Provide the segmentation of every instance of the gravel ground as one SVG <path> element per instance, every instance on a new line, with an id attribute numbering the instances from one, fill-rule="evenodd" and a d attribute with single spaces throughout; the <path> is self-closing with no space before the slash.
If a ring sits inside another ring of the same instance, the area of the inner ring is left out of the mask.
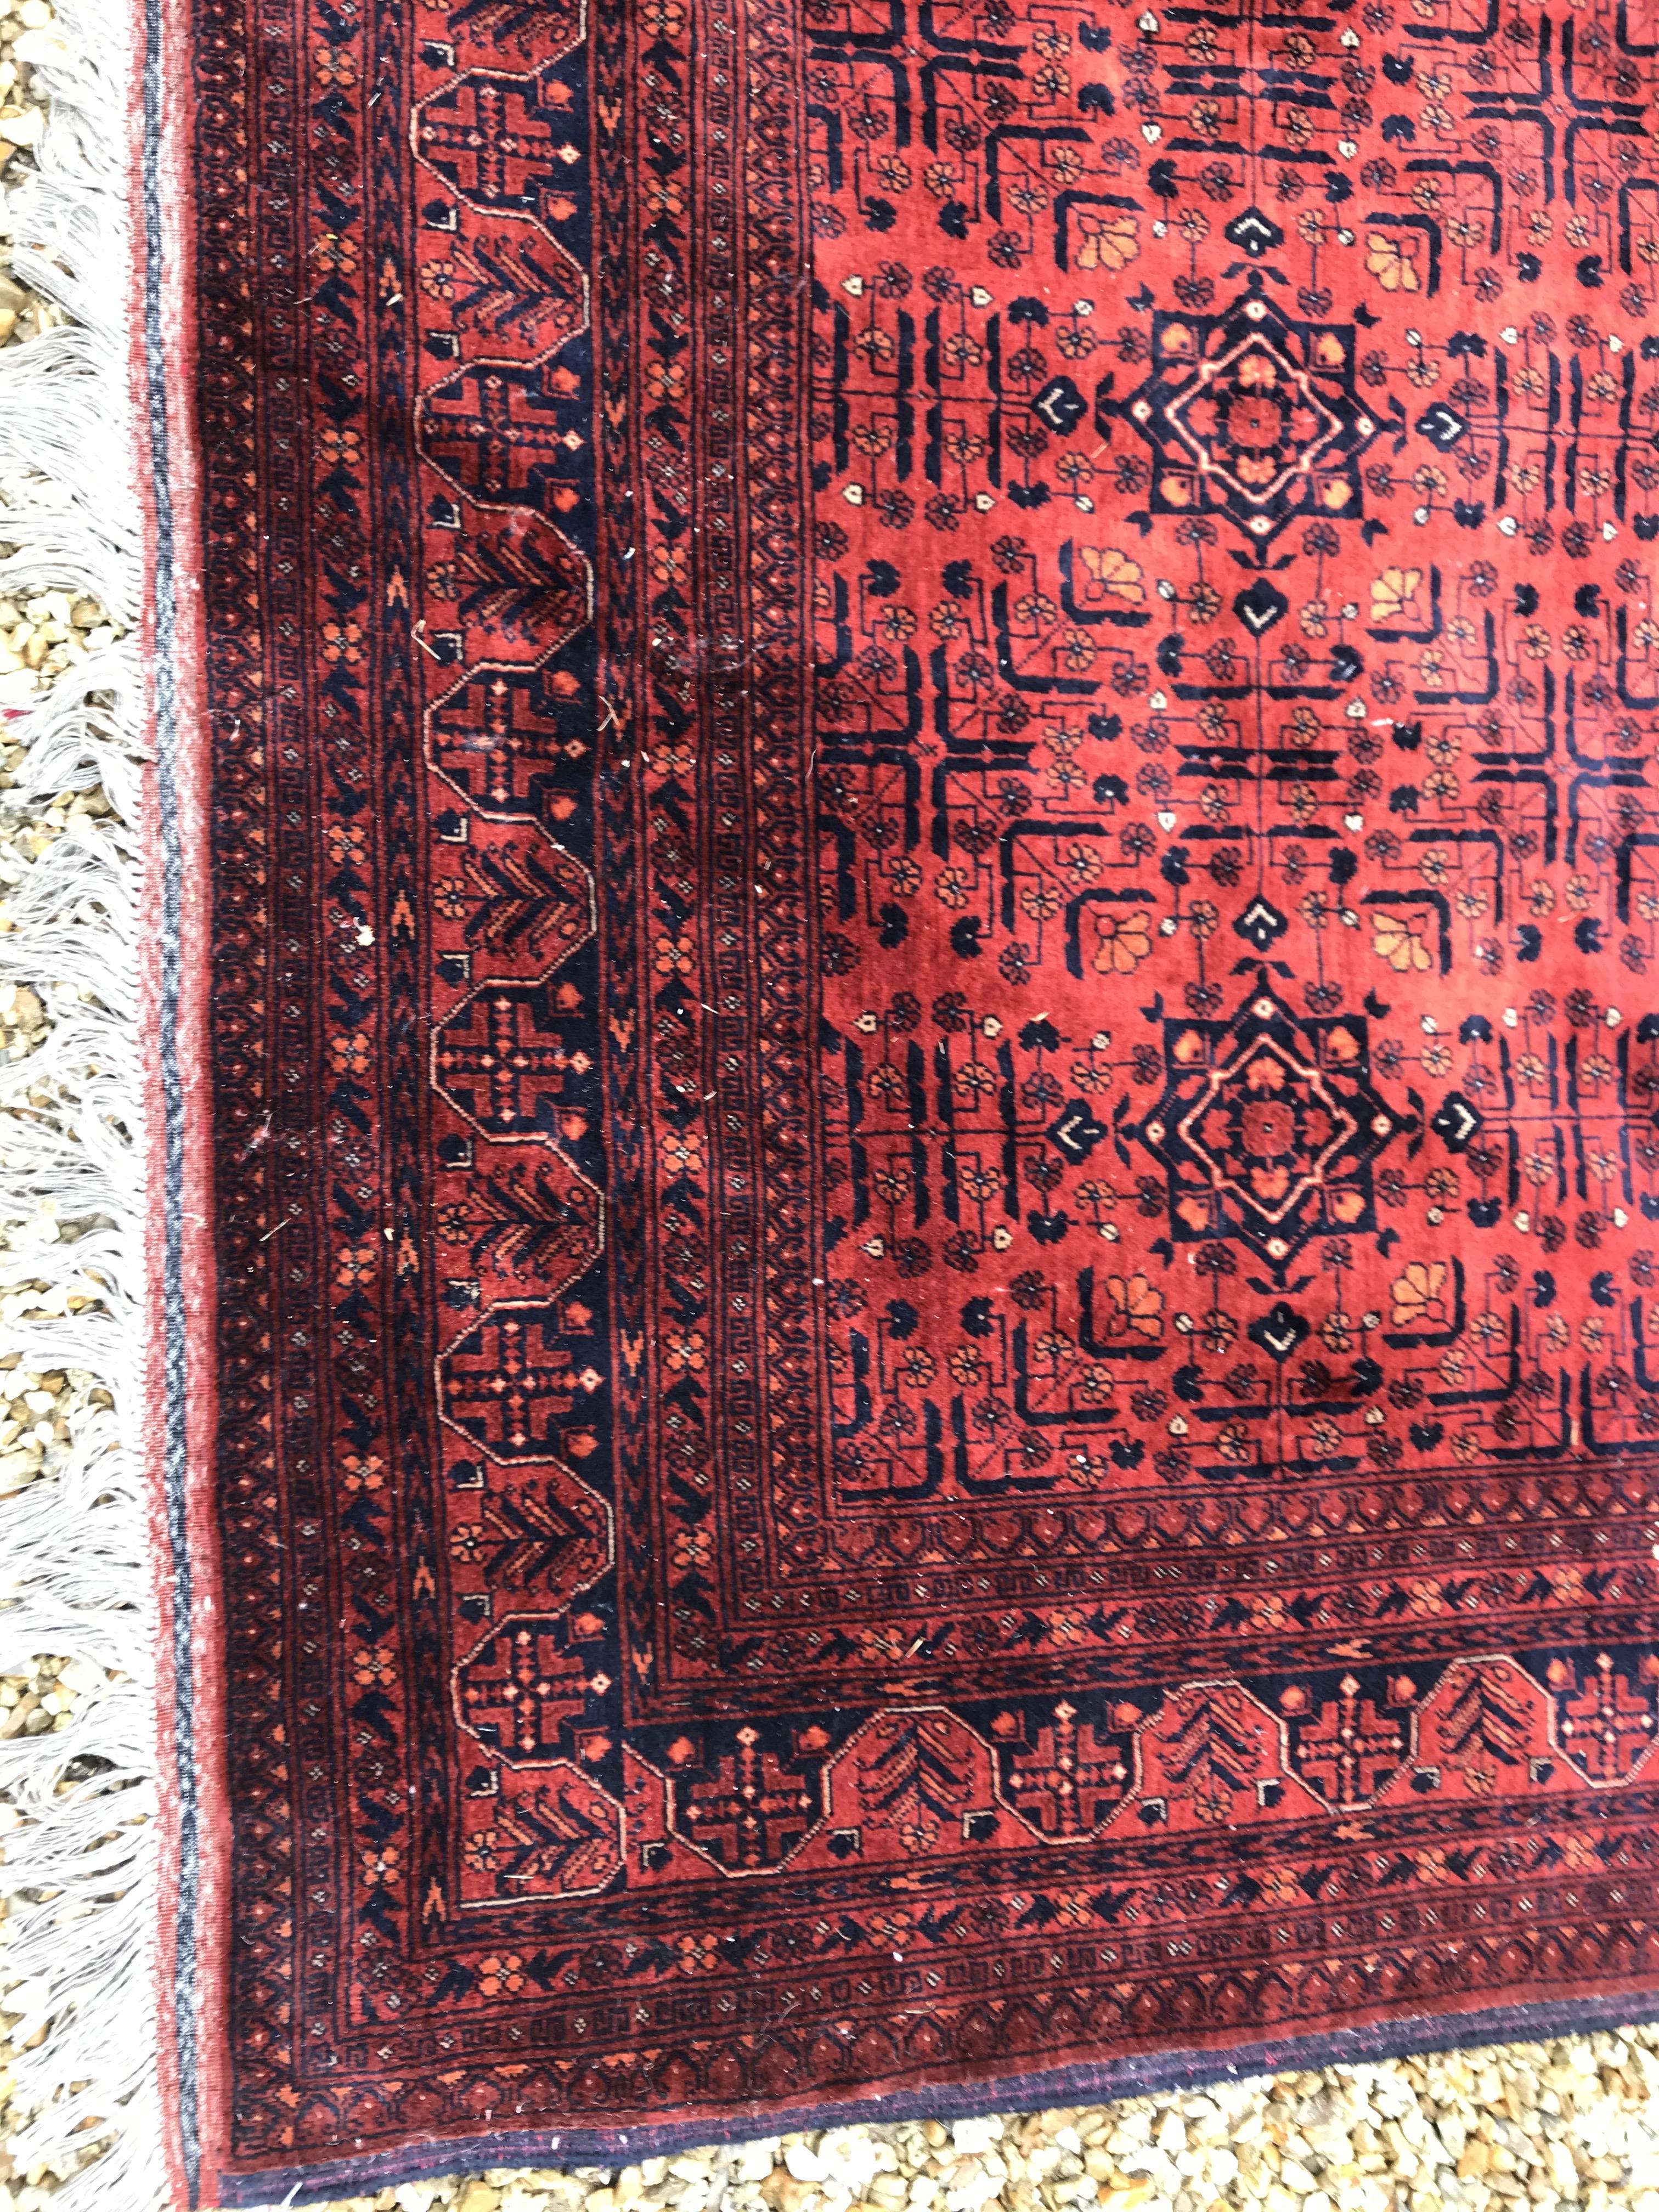
<path id="1" fill-rule="evenodd" d="M 11 900 L 31 871 L 64 836 L 96 836 L 114 813 L 104 793 L 70 790 L 23 806 L 11 796 L 23 749 L 8 710 L 38 702 L 87 654 L 111 642 L 117 632 L 97 600 L 56 591 L 9 591 L 0 582 L 0 934 L 12 931 Z M 21 349 L 68 319 L 63 307 L 19 280 L 12 270 L 6 193 L 31 171 L 46 111 L 34 64 L 64 51 L 51 0 L 0 0 L 0 350 Z M 5 1558 L 5 1513 L 36 1484 L 50 1482 L 65 1468 L 74 1436 L 90 1416 L 106 1416 L 114 1401 L 90 1373 L 32 1364 L 15 1352 L 0 1355 L 0 1562 Z M 18 2171 L 9 2147 L 26 2114 L 15 2102 L 12 2065 L 17 2049 L 38 2044 L 49 2033 L 29 1985 L 8 1969 L 8 1943 L 33 1914 L 52 1914 L 53 1899 L 38 1890 L 7 1894 L 8 1844 L 25 1816 L 0 1792 L 0 2212 L 33 2212 L 49 2201 L 59 2176 L 48 2170 Z M 45 1243 L 72 1240 L 82 1224 L 59 1221 L 50 1205 L 27 1220 L 0 1219 L 0 1323 L 98 1304 L 100 1285 L 90 1277 L 64 1292 L 32 1273 L 31 1257 Z M 25 1673 L 0 1675 L 0 1741 L 69 1729 L 76 1702 L 110 1678 L 84 1661 L 40 1654 Z M 28 981 L 0 981 L 0 1066 L 10 1067 L 42 1052 L 76 989 L 46 974 Z M 0 564 L 21 548 L 6 526 L 15 511 L 50 512 L 62 499 L 40 477 L 27 470 L 0 478 Z M 6 1158 L 8 1122 L 30 1110 L 51 1116 L 58 1102 L 49 1076 L 0 1109 L 0 1163 Z M 101 2136 L 89 2129 L 81 2163 L 96 2156 Z M 59 1790 L 76 1787 L 73 1767 Z M 137 2212 L 112 2203 L 109 2212 Z"/>
<path id="2" fill-rule="evenodd" d="M 1523 2203 L 1543 2212 L 1659 2212 L 1659 2027 L 1302 2073 L 1094 2106 L 967 2121 L 849 2128 L 684 2154 L 617 2169 L 494 2171 L 341 2200 L 337 2212 L 1216 2212 L 1231 2206 L 1277 2212 L 1498 2212 Z M 26 811 L 6 799 L 21 751 L 4 711 L 38 696 L 115 634 L 96 601 L 54 592 L 10 599 L 0 590 L 0 933 L 11 928 L 6 896 L 62 836 L 96 836 L 112 811 L 104 793 L 66 792 Z M 0 1551 L 8 1502 L 58 1474 L 77 1424 L 112 1402 L 90 1374 L 33 1368 L 15 1354 L 0 1357 Z M 3 1943 L 25 1914 L 51 1909 L 48 1897 L 0 1895 L 0 2212 L 46 2212 L 59 2176 L 48 2169 L 18 2170 L 8 2148 L 19 2122 L 10 2068 L 17 2045 L 51 2033 L 33 2021 L 29 1990 L 6 1973 Z M 57 35 L 51 0 L 0 0 L 0 187 L 28 169 L 43 112 L 31 64 Z M 87 1662 L 44 1655 L 25 1673 L 0 1677 L 0 1741 L 69 1729 L 76 1705 L 99 1680 Z M 0 1222 L 0 1317 L 96 1303 L 96 1279 L 52 1291 L 29 1273 L 30 1249 L 76 1233 L 47 1207 L 29 1222 Z M 0 1064 L 25 1060 L 47 1043 L 68 988 L 46 974 L 31 983 L 0 983 Z M 27 344 L 64 313 L 14 278 L 0 228 L 0 349 Z M 5 1888 L 5 1838 L 22 1816 L 0 1796 L 0 1893 Z M 10 486 L 0 483 L 0 561 L 14 550 L 3 534 Z M 101 2131 L 92 2125 L 82 2161 L 96 2156 Z"/>
<path id="3" fill-rule="evenodd" d="M 0 186 L 16 182 L 33 165 L 32 148 L 40 137 L 45 116 L 44 97 L 36 88 L 33 64 L 45 54 L 56 36 L 54 11 L 49 0 L 0 0 Z M 6 240 L 0 238 L 0 348 L 22 343 L 68 319 L 59 304 L 46 300 L 12 276 Z M 0 607 L 0 632 L 10 633 L 16 626 L 16 610 Z M 8 645 L 0 641 L 0 673 L 11 668 Z"/>

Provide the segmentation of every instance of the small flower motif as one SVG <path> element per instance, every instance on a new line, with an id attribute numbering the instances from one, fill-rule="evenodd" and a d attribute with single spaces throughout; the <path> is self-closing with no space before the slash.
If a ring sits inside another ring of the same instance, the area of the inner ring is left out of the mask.
<path id="1" fill-rule="evenodd" d="M 343 1248 L 336 1256 L 336 1280 L 343 1287 L 354 1287 L 372 1279 L 374 1273 L 377 1256 L 374 1246 L 368 1243 Z"/>
<path id="2" fill-rule="evenodd" d="M 321 234 L 313 243 L 312 250 L 313 259 L 319 269 L 327 273 L 346 275 L 353 274 L 359 265 L 360 252 L 356 240 L 331 231 Z"/>
<path id="3" fill-rule="evenodd" d="M 318 450 L 322 459 L 331 468 L 337 466 L 357 467 L 363 460 L 362 436 L 357 429 L 329 424 L 321 428 L 317 434 Z"/>
<path id="4" fill-rule="evenodd" d="M 371 1887 L 386 1887 L 397 1879 L 401 1869 L 402 1854 L 398 1845 L 389 1845 L 362 1854 L 361 1862 L 364 1880 Z"/>
<path id="5" fill-rule="evenodd" d="M 698 1131 L 689 1130 L 669 1130 L 660 1139 L 660 1155 L 665 1173 L 671 1177 L 702 1173 L 704 1164 L 703 1138 Z"/>
<path id="6" fill-rule="evenodd" d="M 377 1455 L 373 1455 L 364 1457 L 353 1454 L 347 1456 L 343 1464 L 345 1487 L 350 1493 L 372 1495 L 385 1486 L 386 1477 L 385 1462 Z"/>
<path id="7" fill-rule="evenodd" d="M 395 1672 L 390 1655 L 385 1648 L 377 1645 L 361 1650 L 355 1655 L 353 1664 L 354 1674 L 359 1687 L 381 1689 L 388 1688 L 395 1679 Z"/>
<path id="8" fill-rule="evenodd" d="M 313 52 L 313 68 L 319 85 L 327 89 L 347 89 L 356 85 L 357 79 L 356 58 L 349 46 L 319 46 Z"/>

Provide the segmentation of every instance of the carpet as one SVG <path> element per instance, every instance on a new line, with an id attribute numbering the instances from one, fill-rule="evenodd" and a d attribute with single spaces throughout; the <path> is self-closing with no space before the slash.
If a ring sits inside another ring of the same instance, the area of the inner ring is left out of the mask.
<path id="1" fill-rule="evenodd" d="M 297 2202 L 455 2166 L 600 2158 L 842 2116 L 957 2112 L 1657 2010 L 1659 1015 L 1656 1015 L 1659 179 L 1651 140 L 1659 24 L 1644 4 L 1065 5 L 1065 0 L 148 0 L 140 381 L 152 462 L 156 775 L 151 924 L 157 1544 L 170 1640 L 166 2063 L 180 2203 Z"/>

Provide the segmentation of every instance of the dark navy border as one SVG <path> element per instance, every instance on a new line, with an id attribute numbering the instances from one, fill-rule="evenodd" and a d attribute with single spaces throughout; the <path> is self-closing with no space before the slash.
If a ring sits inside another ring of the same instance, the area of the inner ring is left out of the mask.
<path id="1" fill-rule="evenodd" d="M 161 1201 L 164 1229 L 161 1280 L 163 1431 L 161 1474 L 167 1556 L 172 1570 L 172 1673 L 177 1859 L 167 1869 L 175 1881 L 173 1951 L 171 1964 L 173 2051 L 162 2079 L 171 2078 L 179 2104 L 175 2118 L 190 2204 L 200 2202 L 199 2065 L 194 1986 L 200 1867 L 200 1813 L 196 1786 L 191 1629 L 193 1606 L 186 1502 L 186 1349 L 183 1237 L 185 1104 L 179 1057 L 183 870 L 178 778 L 176 537 L 170 472 L 172 459 L 162 309 L 163 275 L 162 151 L 163 0 L 144 0 L 142 21 L 142 404 L 147 432 L 155 568 L 151 581 L 153 730 L 156 824 L 161 860 L 157 1019 L 162 1133 Z"/>
<path id="2" fill-rule="evenodd" d="M 219 2176 L 218 2201 L 223 2207 L 305 2206 L 421 2179 L 492 2167 L 616 2165 L 708 2144 L 735 2143 L 787 2131 L 931 2118 L 947 2119 L 1115 2100 L 1248 2077 L 1632 2026 L 1659 2018 L 1659 1996 L 1648 1992 L 1395 2020 L 1328 2033 L 1264 2041 L 1227 2051 L 1175 2051 L 1005 2077 L 963 2087 L 929 2086 L 815 2105 L 748 2106 L 728 2118 L 624 2128 L 509 2132 L 448 2139 L 322 2165 Z"/>

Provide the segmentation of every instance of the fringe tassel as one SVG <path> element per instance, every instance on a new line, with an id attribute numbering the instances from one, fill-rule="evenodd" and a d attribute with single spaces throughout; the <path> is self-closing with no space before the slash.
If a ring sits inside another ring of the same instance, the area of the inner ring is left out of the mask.
<path id="1" fill-rule="evenodd" d="M 0 2006 L 17 2014 L 15 2167 L 51 2169 L 59 2212 L 147 2212 L 166 2201 L 150 1959 L 156 1857 L 153 1681 L 146 1516 L 137 1442 L 144 1263 L 138 1122 L 141 1093 L 136 1024 L 139 674 L 131 649 L 118 643 L 69 670 L 43 699 L 9 707 L 9 732 L 27 748 L 0 810 L 102 785 L 116 817 L 80 818 L 31 863 L 0 845 L 0 981 L 28 984 L 44 1001 L 52 1025 L 41 1048 L 0 1073 L 0 1349 L 38 1372 L 67 1372 L 71 1391 L 67 1456 L 0 1504 L 0 1673 L 27 1674 L 38 1655 L 62 1657 L 75 1703 L 64 1729 L 0 1741 L 0 1800 L 10 1940 L 0 1966 Z M 58 21 L 29 56 L 51 102 L 34 173 L 9 193 L 3 214 L 15 276 L 64 307 L 73 322 L 0 354 L 0 596 L 60 589 L 99 600 L 119 626 L 135 623 L 141 599 L 139 509 L 128 441 L 126 163 L 131 12 L 122 0 L 59 0 Z"/>

